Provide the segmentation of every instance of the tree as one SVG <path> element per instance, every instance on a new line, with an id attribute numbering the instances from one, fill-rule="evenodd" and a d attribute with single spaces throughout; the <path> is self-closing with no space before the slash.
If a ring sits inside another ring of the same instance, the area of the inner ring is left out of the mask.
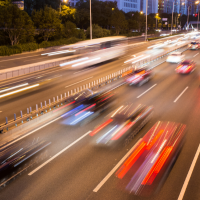
<path id="1" fill-rule="evenodd" d="M 0 6 L 8 6 L 11 2 L 11 0 L 2 0 L 4 1 L 1 0 L 0 2 Z"/>
<path id="2" fill-rule="evenodd" d="M 52 7 L 45 6 L 44 10 L 42 9 L 41 9 L 38 11 L 34 10 L 32 14 L 32 18 L 34 23 L 37 28 L 39 33 L 42 37 L 44 41 L 48 41 L 51 38 L 55 36 L 56 36 L 57 33 L 60 32 L 61 28 L 61 21 L 59 18 L 59 12 L 51 8 Z"/>
<path id="3" fill-rule="evenodd" d="M 113 13 L 111 17 L 111 25 L 115 27 L 116 34 L 119 35 L 120 31 L 122 31 L 127 28 L 127 22 L 124 15 L 122 11 L 119 11 L 117 8 Z"/>
<path id="4" fill-rule="evenodd" d="M 43 9 L 46 7 L 44 6 L 49 6 L 56 10 L 60 7 L 60 0 L 52 0 L 54 1 L 50 0 L 25 0 L 24 3 L 24 8 L 27 13 L 28 11 L 28 13 L 30 16 L 33 10 L 39 11 L 37 10 Z"/>
<path id="5" fill-rule="evenodd" d="M 101 27 L 96 24 L 93 24 L 92 27 L 92 37 L 95 38 L 105 37 L 110 35 L 110 31 L 106 29 L 102 29 Z M 89 26 L 86 32 L 87 37 L 89 38 L 90 36 L 90 28 Z"/>
<path id="6" fill-rule="evenodd" d="M 68 20 L 73 21 L 75 21 L 76 11 L 76 9 L 65 5 L 64 4 L 61 8 L 61 12 L 62 22 L 67 22 Z"/>
<path id="7" fill-rule="evenodd" d="M 79 32 L 75 24 L 69 21 L 65 22 L 65 23 L 63 27 L 63 36 L 67 38 L 73 37 L 77 37 L 78 36 L 78 32 Z"/>
<path id="8" fill-rule="evenodd" d="M 24 42 L 27 41 L 33 41 L 34 39 L 34 31 L 35 31 L 32 20 L 31 19 L 25 11 L 20 10 L 17 6 L 17 5 L 10 4 L 7 6 L 1 7 L 0 10 L 0 24 L 3 29 L 6 33 L 6 34 L 9 38 L 11 43 L 11 45 L 19 44 L 19 42 L 23 40 Z"/>

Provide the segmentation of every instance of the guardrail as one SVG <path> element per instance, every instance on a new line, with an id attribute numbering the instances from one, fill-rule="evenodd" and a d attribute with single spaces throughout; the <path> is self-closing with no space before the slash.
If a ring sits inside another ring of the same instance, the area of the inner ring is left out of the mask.
<path id="1" fill-rule="evenodd" d="M 73 59 L 81 57 L 81 55 L 74 55 L 72 56 L 71 56 L 63 58 L 59 58 L 51 60 L 41 62 L 19 66 L 11 68 L 0 70 L 0 81 L 23 75 L 35 72 L 40 70 L 44 70 L 50 68 L 58 66 L 63 63 L 73 60 Z M 135 44 L 131 44 L 131 46 L 135 46 L 140 45 L 137 43 Z"/>
<path id="2" fill-rule="evenodd" d="M 27 108 L 27 113 L 23 115 L 22 111 L 20 111 L 20 117 L 16 117 L 16 114 L 14 114 L 14 119 L 8 121 L 8 119 L 6 116 L 6 122 L 0 125 L 0 133 L 6 132 L 11 128 L 16 127 L 20 124 L 21 125 L 24 123 L 28 122 L 33 119 L 43 115 L 46 113 L 51 112 L 57 108 L 62 108 L 62 106 L 65 107 L 75 100 L 74 99 L 73 97 L 75 94 L 87 89 L 96 90 L 101 87 L 113 82 L 131 73 L 133 69 L 139 67 L 139 66 L 148 65 L 157 60 L 160 59 L 169 54 L 169 52 L 175 51 L 178 49 L 182 48 L 184 46 L 178 46 L 180 47 L 176 47 L 172 50 L 167 51 L 153 57 L 149 57 L 140 61 L 130 65 L 122 69 L 103 77 L 96 80 L 75 88 L 65 93 L 58 96 L 52 98 L 53 100 L 49 99 L 47 104 L 47 101 L 41 102 L 40 101 L 40 105 L 36 104 L 36 109 L 32 111 L 32 107 Z M 188 44 L 186 43 L 183 45 L 185 46 Z"/>
<path id="3" fill-rule="evenodd" d="M 25 65 L 11 68 L 0 70 L 0 81 L 19 76 L 27 74 L 41 70 L 45 70 L 45 69 L 54 67 L 58 66 L 63 63 L 69 61 L 70 61 L 76 58 L 80 57 L 80 55 L 73 55 L 68 57 L 55 59 L 41 62 L 30 64 Z"/>

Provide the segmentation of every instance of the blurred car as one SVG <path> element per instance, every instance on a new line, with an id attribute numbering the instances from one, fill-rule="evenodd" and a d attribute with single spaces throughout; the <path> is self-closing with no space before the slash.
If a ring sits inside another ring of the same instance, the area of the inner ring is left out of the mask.
<path id="1" fill-rule="evenodd" d="M 125 81 L 130 85 L 136 85 L 141 86 L 145 83 L 147 82 L 152 78 L 153 74 L 151 69 L 143 68 L 139 68 L 141 69 L 137 69 L 133 71 L 133 73 L 128 76 Z"/>
<path id="2" fill-rule="evenodd" d="M 3 147 L 0 151 L 0 180 L 3 179 L 3 181 L 5 177 L 9 177 L 12 173 L 15 173 L 18 169 L 31 160 L 33 161 L 34 163 L 33 158 L 37 156 L 37 162 L 39 161 L 38 159 L 39 153 L 40 153 L 48 147 L 48 146 L 52 143 L 47 141 L 41 140 L 42 141 L 30 142 L 22 142 L 15 144 L 9 145 L 4 148 Z"/>
<path id="3" fill-rule="evenodd" d="M 192 60 L 183 60 L 185 61 L 181 62 L 175 70 L 177 73 L 186 74 L 193 72 L 195 69 L 195 65 L 196 63 Z"/>
<path id="4" fill-rule="evenodd" d="M 184 143 L 186 125 L 180 123 L 172 122 L 166 122 L 158 121 L 144 136 L 137 144 L 133 151 L 128 158 L 122 165 L 116 173 L 117 177 L 121 179 L 122 185 L 126 185 L 125 190 L 132 193 L 136 195 L 144 196 L 148 196 L 153 193 L 157 192 L 157 191 L 162 185 L 167 176 L 176 160 Z"/>
<path id="5" fill-rule="evenodd" d="M 157 29 L 154 31 L 161 32 L 161 29 Z"/>
<path id="6" fill-rule="evenodd" d="M 160 34 L 160 36 L 167 36 L 171 34 L 162 33 L 164 34 Z"/>
<path id="7" fill-rule="evenodd" d="M 95 118 L 102 112 L 111 107 L 115 102 L 115 94 L 114 92 L 110 92 L 100 93 L 96 92 L 91 95 L 85 96 L 84 97 L 79 96 L 76 98 L 75 99 L 76 103 L 74 108 L 63 115 L 66 119 L 64 122 L 64 124 L 71 125 L 75 125 L 79 123 L 85 123 L 90 121 Z"/>
<path id="8" fill-rule="evenodd" d="M 184 58 L 184 54 L 183 56 L 182 52 L 174 52 L 172 53 L 167 57 L 166 62 L 174 63 L 178 63 L 182 61 Z"/>
<path id="9" fill-rule="evenodd" d="M 113 112 L 109 118 L 109 119 L 99 126 L 93 130 L 90 134 L 90 136 L 95 137 L 96 143 L 102 145 L 118 145 L 118 143 L 128 144 L 129 142 L 140 130 L 150 119 L 152 115 L 153 111 L 153 107 L 151 106 L 147 106 L 141 105 L 141 104 L 136 107 L 131 104 L 127 104 L 129 105 L 123 105 Z"/>
<path id="10" fill-rule="evenodd" d="M 192 50 L 198 50 L 200 47 L 200 43 L 196 41 L 192 41 L 194 42 L 190 42 L 192 43 L 187 46 Z"/>

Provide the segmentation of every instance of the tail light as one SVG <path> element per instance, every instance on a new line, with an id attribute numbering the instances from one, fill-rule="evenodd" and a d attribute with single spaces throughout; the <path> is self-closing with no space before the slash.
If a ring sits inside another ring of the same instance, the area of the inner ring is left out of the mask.
<path id="1" fill-rule="evenodd" d="M 159 172 L 160 172 L 161 169 L 169 156 L 173 148 L 172 146 L 168 146 L 166 147 L 165 147 L 163 151 L 159 157 L 156 162 L 148 173 L 147 175 L 142 182 L 142 185 L 151 185 L 154 180 Z"/>
<path id="2" fill-rule="evenodd" d="M 114 136 L 111 140 L 118 140 L 124 133 L 128 131 L 128 129 L 129 129 L 136 123 L 134 122 L 130 122 L 123 128 L 121 129 L 123 130 L 121 130 L 115 135 Z"/>
<path id="3" fill-rule="evenodd" d="M 147 144 L 144 140 L 131 155 L 121 167 L 116 173 L 117 177 L 121 179 L 122 179 L 132 166 L 140 156 L 145 150 L 146 148 L 146 144 Z"/>
<path id="4" fill-rule="evenodd" d="M 189 70 L 193 67 L 191 65 L 187 67 L 186 70 Z"/>
<path id="5" fill-rule="evenodd" d="M 178 71 L 182 66 L 183 68 L 183 65 L 179 65 L 177 68 Z"/>
<path id="6" fill-rule="evenodd" d="M 110 119 L 108 120 L 94 130 L 90 133 L 90 136 L 94 136 L 94 135 L 105 127 L 114 120 L 112 119 Z"/>
<path id="7" fill-rule="evenodd" d="M 93 104 L 90 106 L 84 109 L 76 114 L 74 115 L 76 116 L 89 109 L 96 105 L 96 104 L 97 103 Z"/>

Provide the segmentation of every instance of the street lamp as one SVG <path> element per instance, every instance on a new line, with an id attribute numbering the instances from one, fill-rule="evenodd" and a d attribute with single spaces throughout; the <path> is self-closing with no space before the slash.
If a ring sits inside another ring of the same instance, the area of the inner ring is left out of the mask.
<path id="1" fill-rule="evenodd" d="M 143 14 L 143 11 L 141 11 L 140 14 Z"/>
<path id="2" fill-rule="evenodd" d="M 156 30 L 157 28 L 157 22 L 158 12 L 156 15 Z"/>
<path id="3" fill-rule="evenodd" d="M 91 7 L 91 0 L 90 1 L 90 40 L 92 40 L 92 20 Z"/>
<path id="4" fill-rule="evenodd" d="M 60 1 L 60 13 L 61 11 L 61 5 L 62 1 Z M 63 0 L 64 3 L 67 3 L 68 0 Z"/>
<path id="5" fill-rule="evenodd" d="M 147 41 L 147 12 L 148 4 L 148 0 L 146 0 L 146 24 L 145 37 L 145 41 Z"/>
<path id="6" fill-rule="evenodd" d="M 188 6 L 188 11 L 187 24 L 187 33 L 189 28 L 188 26 L 189 16 L 189 10 L 190 6 Z"/>
<path id="7" fill-rule="evenodd" d="M 197 20 L 197 30 L 198 32 L 198 28 L 199 18 L 199 8 L 198 10 L 199 1 L 196 1 L 195 4 L 197 4 L 198 17 Z"/>
<path id="8" fill-rule="evenodd" d="M 172 15 L 171 30 L 171 36 L 172 34 L 173 22 L 173 16 L 174 6 L 174 2 L 173 2 Z"/>

